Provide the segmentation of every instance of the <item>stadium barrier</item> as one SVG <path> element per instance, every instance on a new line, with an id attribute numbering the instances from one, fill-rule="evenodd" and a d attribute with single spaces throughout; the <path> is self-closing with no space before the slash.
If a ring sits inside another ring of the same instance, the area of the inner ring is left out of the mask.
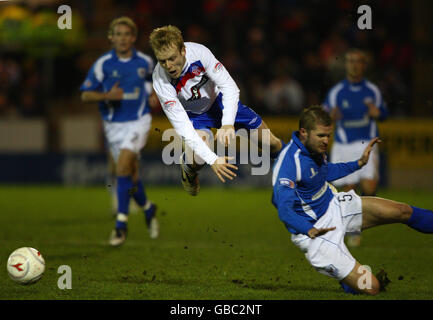
<path id="1" fill-rule="evenodd" d="M 0 162 L 3 168 L 9 168 L 0 172 L 0 183 L 38 183 L 42 182 L 72 184 L 87 184 L 104 183 L 107 171 L 106 158 L 101 123 L 98 117 L 80 116 L 69 116 L 58 120 L 57 125 L 58 131 L 57 137 L 58 153 L 48 152 L 48 125 L 44 119 L 23 120 L 19 119 L 0 121 Z M 393 119 L 379 124 L 380 137 L 383 141 L 380 146 L 382 163 L 381 168 L 382 186 L 409 187 L 433 187 L 433 119 Z M 164 130 L 172 128 L 165 116 L 154 116 L 148 142 L 143 154 L 142 177 L 150 183 L 161 184 L 177 184 L 179 173 L 177 165 L 164 165 L 161 159 L 161 150 L 171 141 L 161 141 Z M 291 132 L 297 129 L 297 119 L 280 117 L 265 117 L 264 120 L 276 135 L 286 141 L 290 139 Z M 240 165 L 241 171 L 236 184 L 256 186 L 269 184 L 270 175 L 250 177 L 251 165 Z M 210 170 L 205 170 L 201 173 L 203 184 L 219 184 Z"/>

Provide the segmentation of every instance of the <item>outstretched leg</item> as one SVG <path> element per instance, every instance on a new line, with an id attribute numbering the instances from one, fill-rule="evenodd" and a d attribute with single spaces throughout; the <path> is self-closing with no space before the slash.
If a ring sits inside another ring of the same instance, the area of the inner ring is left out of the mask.
<path id="1" fill-rule="evenodd" d="M 353 269 L 341 282 L 346 285 L 346 286 L 342 285 L 345 291 L 351 293 L 362 293 L 372 295 L 377 295 L 380 291 L 380 284 L 377 278 L 373 275 L 369 269 L 363 266 L 357 261 Z M 353 290 L 348 289 L 347 286 L 353 289 Z"/>
<path id="2" fill-rule="evenodd" d="M 191 149 L 186 147 L 185 143 L 182 141 L 182 146 L 183 152 L 180 158 L 181 175 L 183 188 L 187 191 L 190 195 L 195 196 L 199 193 L 200 187 L 198 176 L 198 171 L 204 166 L 204 162 L 202 159 L 196 159 L 196 157 Z M 204 130 L 196 130 L 200 137 L 210 146 L 210 135 Z M 198 162 L 197 160 L 202 160 Z"/>
<path id="3" fill-rule="evenodd" d="M 262 146 L 262 149 L 264 144 L 269 144 L 269 150 L 270 154 L 273 159 L 277 158 L 279 153 L 284 146 L 285 145 L 282 140 L 276 137 L 271 131 L 267 125 L 263 120 L 261 124 L 257 129 L 259 130 L 258 138 L 257 136 L 258 141 L 253 140 L 258 146 Z M 265 130 L 269 131 L 266 134 L 261 131 Z M 269 142 L 267 138 L 269 136 Z M 266 139 L 263 138 L 266 137 Z"/>

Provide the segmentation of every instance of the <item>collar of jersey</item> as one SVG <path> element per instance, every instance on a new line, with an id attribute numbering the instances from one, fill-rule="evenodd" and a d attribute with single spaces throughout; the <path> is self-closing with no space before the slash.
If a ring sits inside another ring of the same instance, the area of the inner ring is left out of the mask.
<path id="1" fill-rule="evenodd" d="M 117 55 L 115 49 L 112 49 L 111 52 L 112 55 L 115 60 L 120 61 L 121 61 L 119 57 Z M 130 61 L 136 57 L 137 55 L 136 49 L 133 48 L 132 51 L 132 55 L 130 59 L 127 61 Z"/>
<path id="2" fill-rule="evenodd" d="M 363 78 L 361 81 L 357 82 L 351 82 L 346 78 L 344 81 L 347 86 L 361 86 L 365 83 L 365 79 Z"/>
<path id="3" fill-rule="evenodd" d="M 300 140 L 298 136 L 299 136 L 299 131 L 296 131 L 292 133 L 292 138 L 295 144 L 301 149 L 301 153 L 302 153 L 306 155 L 311 156 L 309 151 L 307 150 L 305 146 Z"/>

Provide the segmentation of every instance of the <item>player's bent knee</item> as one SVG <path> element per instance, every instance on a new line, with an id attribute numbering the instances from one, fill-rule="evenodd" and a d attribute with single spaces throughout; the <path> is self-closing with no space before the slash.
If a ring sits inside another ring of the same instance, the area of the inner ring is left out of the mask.
<path id="1" fill-rule="evenodd" d="M 373 276 L 371 288 L 365 289 L 365 293 L 371 295 L 378 295 L 380 292 L 380 284 L 378 280 L 374 277 Z"/>
<path id="2" fill-rule="evenodd" d="M 404 203 L 398 203 L 397 206 L 399 220 L 404 222 L 408 221 L 412 214 L 412 208 L 408 205 Z"/>

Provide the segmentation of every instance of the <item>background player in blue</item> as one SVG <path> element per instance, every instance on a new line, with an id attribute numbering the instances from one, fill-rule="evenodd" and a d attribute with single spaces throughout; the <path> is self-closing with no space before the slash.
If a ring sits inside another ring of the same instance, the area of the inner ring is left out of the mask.
<path id="1" fill-rule="evenodd" d="M 99 102 L 99 110 L 103 120 L 105 134 L 111 153 L 116 164 L 118 208 L 115 228 L 110 236 L 109 243 L 113 246 L 121 245 L 126 240 L 130 197 L 131 195 L 144 212 L 151 239 L 158 237 L 159 228 L 156 216 L 156 206 L 147 199 L 143 184 L 139 178 L 139 152 L 145 145 L 151 124 L 151 119 L 149 101 L 149 92 L 152 92 L 149 80 L 152 73 L 154 64 L 150 57 L 134 49 L 134 45 L 137 34 L 137 28 L 134 22 L 128 17 L 122 17 L 111 21 L 108 37 L 114 48 L 100 57 L 92 67 L 80 89 L 82 93 L 82 100 L 86 102 Z"/>
<path id="2" fill-rule="evenodd" d="M 292 139 L 283 149 L 274 165 L 272 181 L 273 187 L 272 202 L 277 209 L 280 220 L 284 223 L 291 236 L 293 243 L 301 249 L 312 266 L 319 272 L 339 280 L 346 292 L 354 293 L 379 294 L 381 285 L 376 277 L 353 258 L 344 243 L 345 232 L 359 231 L 380 225 L 394 223 L 403 223 L 422 233 L 433 233 L 433 212 L 398 202 L 377 197 L 359 196 L 354 191 L 333 193 L 328 182 L 345 176 L 367 165 L 372 148 L 379 141 L 377 137 L 371 140 L 358 160 L 336 164 L 327 162 L 326 152 L 333 129 L 330 115 L 320 106 L 313 106 L 303 111 L 300 117 L 299 131 L 292 133 Z M 366 277 L 371 278 L 371 286 L 364 286 Z"/>
<path id="3" fill-rule="evenodd" d="M 345 58 L 346 78 L 334 86 L 327 95 L 324 106 L 336 123 L 334 141 L 331 151 L 330 161 L 334 163 L 351 161 L 360 157 L 365 147 L 365 142 L 379 135 L 376 120 L 383 121 L 387 117 L 388 112 L 379 89 L 376 85 L 364 78 L 367 62 L 366 54 L 358 49 L 351 49 L 346 54 Z M 372 196 L 376 194 L 379 178 L 379 152 L 377 144 L 372 151 L 369 163 L 360 170 L 333 182 L 336 187 L 341 187 L 344 192 L 359 187 L 362 195 Z M 360 244 L 361 238 L 359 234 L 354 234 L 347 237 L 348 246 L 356 246 Z"/>

